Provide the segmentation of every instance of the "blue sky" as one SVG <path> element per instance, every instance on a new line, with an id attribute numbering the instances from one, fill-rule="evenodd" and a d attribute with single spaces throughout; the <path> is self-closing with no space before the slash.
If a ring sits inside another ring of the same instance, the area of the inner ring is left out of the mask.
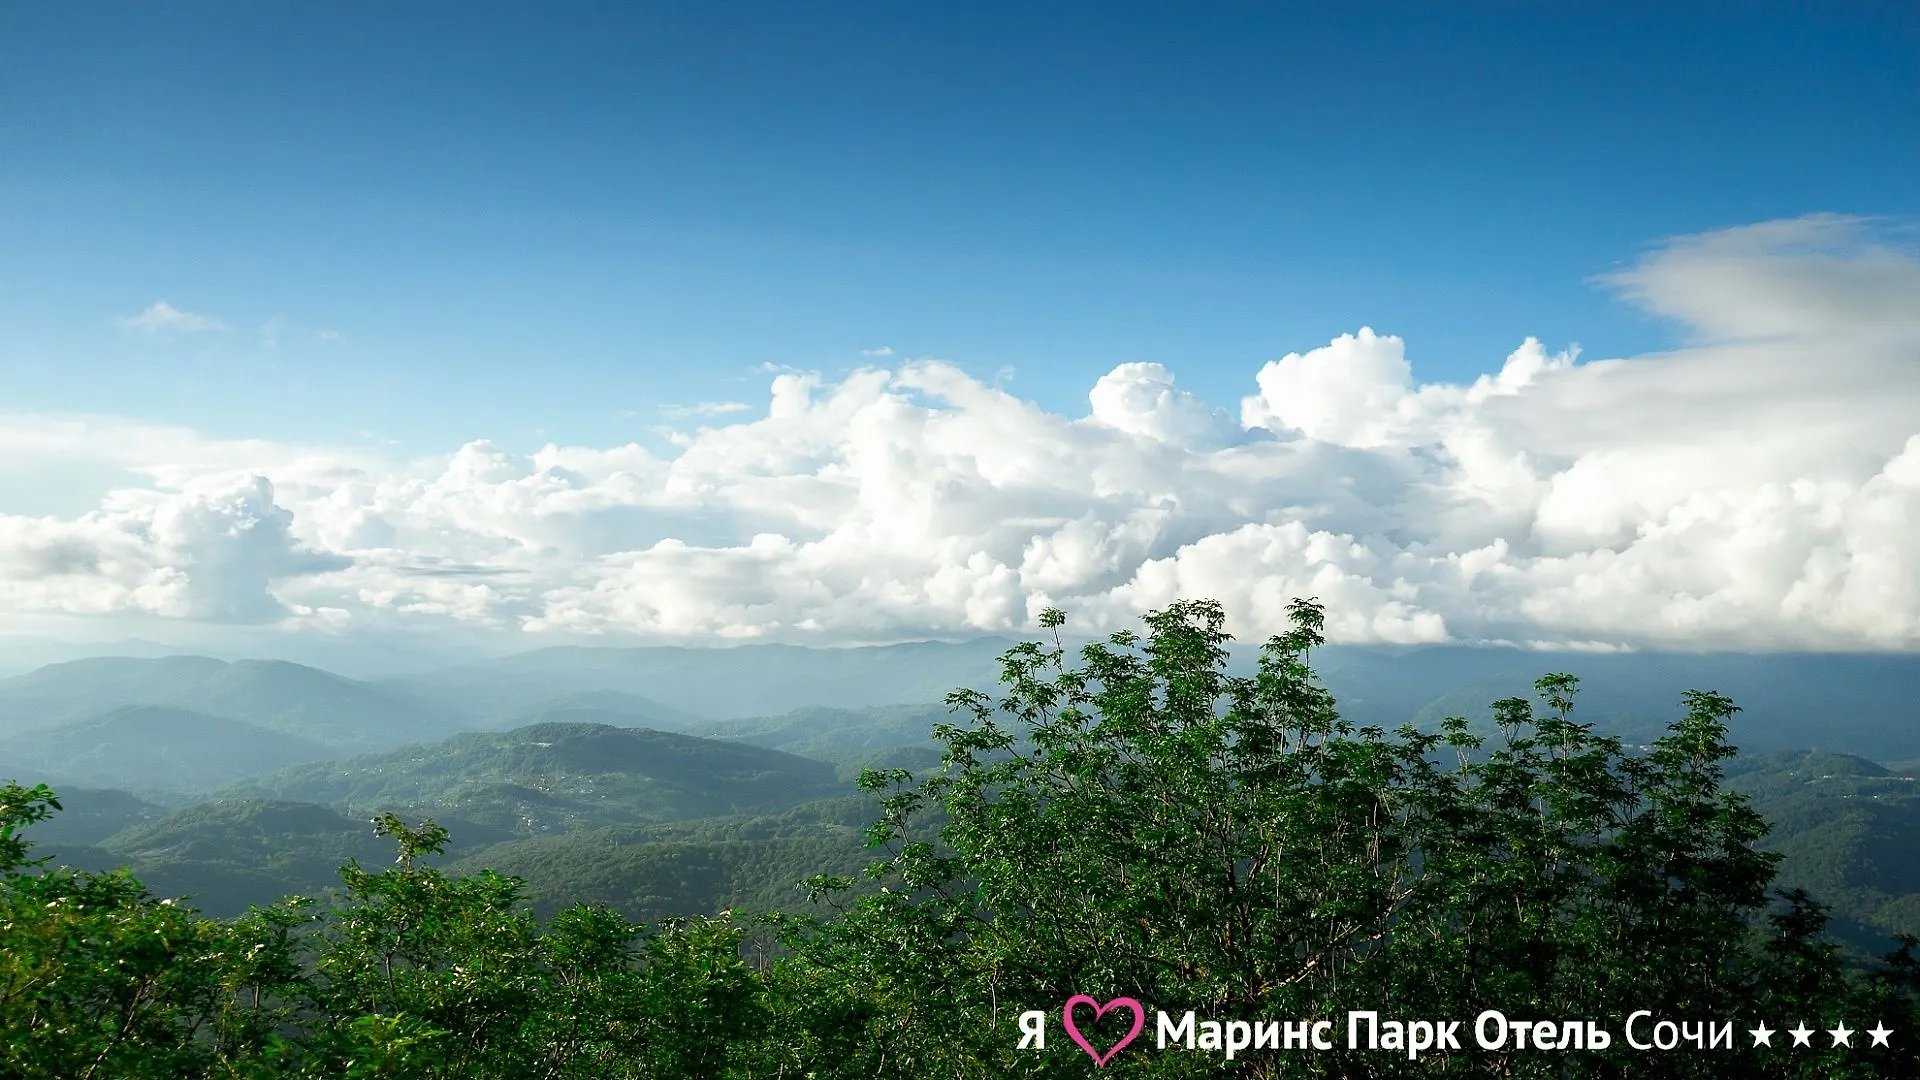
<path id="1" fill-rule="evenodd" d="M 1405 338 L 1417 380 L 1460 380 L 1491 369 L 1527 334 L 1595 359 L 1673 345 L 1678 334 L 1592 283 L 1667 236 L 1817 212 L 1911 216 L 1920 190 L 1920 16 L 1912 4 L 1752 5 L 1731 19 L 1724 4 L 952 5 L 26 4 L 0 11 L 0 392 L 10 409 L 105 412 L 188 425 L 211 435 L 345 441 L 367 431 L 425 453 L 484 436 L 513 447 L 646 438 L 661 406 L 733 399 L 764 407 L 767 364 L 841 372 L 874 348 L 945 359 L 985 378 L 1009 366 L 1021 396 L 1078 415 L 1092 382 L 1121 361 L 1159 361 L 1205 399 L 1231 408 L 1262 362 L 1367 326 Z M 161 299 L 230 329 L 145 338 L 117 322 Z"/>
<path id="2" fill-rule="evenodd" d="M 312 639 L 858 641 L 1018 632 L 1051 604 L 1098 630 L 1179 598 L 1222 599 L 1239 634 L 1283 629 L 1288 598 L 1320 596 L 1340 643 L 1498 642 L 1553 647 L 1920 650 L 1920 7 L 1861 3 L 990 4 L 0 4 L 0 635 L 254 642 L 266 628 Z"/>

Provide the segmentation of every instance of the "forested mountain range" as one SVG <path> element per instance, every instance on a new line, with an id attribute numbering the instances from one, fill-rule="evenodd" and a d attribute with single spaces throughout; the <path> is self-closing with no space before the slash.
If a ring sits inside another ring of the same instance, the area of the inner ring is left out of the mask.
<path id="1" fill-rule="evenodd" d="M 499 661 L 368 682 L 282 661 L 228 661 L 192 656 L 82 658 L 0 681 L 0 777 L 55 782 L 68 791 L 68 810 L 42 827 L 41 845 L 80 866 L 131 865 L 159 891 L 190 894 L 209 911 L 228 914 L 289 892 L 324 892 L 344 859 L 378 857 L 366 818 L 387 809 L 449 825 L 454 866 L 495 868 L 528 878 L 530 900 L 550 910 L 576 899 L 607 901 L 641 918 L 794 902 L 797 880 L 815 872 L 848 873 L 865 858 L 860 831 L 875 807 L 850 784 L 861 766 L 937 768 L 931 729 L 950 715 L 937 699 L 958 686 L 993 687 L 1004 640 L 813 650 L 781 645 L 712 649 L 544 649 Z M 1327 648 L 1314 661 L 1345 715 L 1361 724 L 1434 726 L 1444 715 L 1465 715 L 1486 731 L 1491 700 L 1530 693 L 1531 681 L 1550 669 L 1581 675 L 1581 718 L 1633 740 L 1671 719 L 1680 689 L 1711 686 L 1743 706 L 1731 729 L 1743 751 L 1731 780 L 1775 826 L 1767 845 L 1786 853 L 1784 877 L 1834 904 L 1850 939 L 1920 930 L 1920 797 L 1909 761 L 1920 757 L 1919 662 L 1907 657 L 1581 654 L 1453 647 L 1390 652 Z"/>
<path id="2" fill-rule="evenodd" d="M 590 827 L 773 811 L 837 792 L 839 785 L 829 764 L 748 744 L 603 723 L 547 721 L 500 733 L 470 733 L 378 754 L 283 769 L 216 792 L 216 796 L 285 798 L 340 806 L 357 815 L 401 809 L 415 815 L 453 814 L 530 835 Z"/>
<path id="3" fill-rule="evenodd" d="M 357 680 L 282 660 L 225 661 L 196 656 L 94 657 L 52 664 L 0 682 L 0 762 L 30 758 L 7 747 L 27 731 L 97 722 L 116 710 L 151 705 L 233 720 L 321 744 L 339 756 L 388 749 L 468 731 L 501 731 L 537 721 L 558 710 L 597 709 L 613 714 L 606 723 L 740 738 L 762 745 L 836 759 L 903 738 L 954 688 L 992 689 L 1005 639 L 952 644 L 929 642 L 869 648 L 811 649 L 779 644 L 726 648 L 548 649 L 377 681 Z M 1887 761 L 1920 756 L 1920 658 L 1901 655 L 1572 653 L 1450 646 L 1398 651 L 1326 648 L 1313 661 L 1347 717 L 1368 724 L 1432 723 L 1449 714 L 1480 716 L 1491 699 L 1525 693 L 1541 672 L 1565 669 L 1582 677 L 1584 715 L 1610 730 L 1644 734 L 1659 730 L 1684 689 L 1717 689 L 1742 705 L 1731 731 L 1748 752 L 1811 747 Z M 852 723 L 832 711 L 902 706 L 920 711 Z M 1254 650 L 1239 648 L 1234 667 L 1250 670 Z M 190 731 L 170 739 L 192 746 Z"/>
<path id="4" fill-rule="evenodd" d="M 266 660 L 223 661 L 194 655 L 152 658 L 99 657 L 54 664 L 0 682 L 0 738 L 13 738 L 27 731 L 71 727 L 130 706 L 160 706 L 235 720 L 341 750 L 379 748 L 457 732 L 471 726 L 471 714 L 388 687 L 351 679 L 290 662 Z"/>

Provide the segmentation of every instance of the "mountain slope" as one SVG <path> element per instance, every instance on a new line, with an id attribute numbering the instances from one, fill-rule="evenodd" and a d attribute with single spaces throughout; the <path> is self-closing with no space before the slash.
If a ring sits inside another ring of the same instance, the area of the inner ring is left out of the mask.
<path id="1" fill-rule="evenodd" d="M 358 749 L 387 748 L 425 737 L 440 737 L 468 727 L 472 714 L 386 687 L 283 661 L 245 660 L 230 663 L 205 657 L 182 656 L 152 659 L 93 658 L 45 667 L 0 683 L 0 731 L 50 727 L 126 706 L 168 706 L 232 719 L 333 746 Z"/>
<path id="2" fill-rule="evenodd" d="M 451 733 L 465 727 L 468 715 L 387 688 L 284 661 L 245 660 L 234 662 L 190 689 L 184 689 L 169 700 L 190 708 L 245 719 L 264 726 L 341 746 L 391 746 L 402 741 Z"/>
<path id="3" fill-rule="evenodd" d="M 336 755 L 332 749 L 320 743 L 240 721 L 184 709 L 155 706 L 125 706 L 82 721 L 0 736 L 0 773 L 30 780 L 40 775 L 64 777 L 71 783 L 145 791 L 187 791 L 222 784 L 297 763 L 322 760 Z"/>
<path id="4" fill-rule="evenodd" d="M 853 876 L 880 856 L 866 846 L 865 830 L 880 814 L 877 798 L 863 794 L 812 801 L 774 815 L 740 816 L 656 825 L 608 827 L 582 832 L 514 840 L 471 853 L 452 864 L 455 870 L 493 869 L 525 879 L 525 896 L 543 916 L 580 902 L 609 905 L 640 921 L 716 912 L 724 908 L 759 912 L 806 908 L 802 880 L 821 873 Z"/>
<path id="5" fill-rule="evenodd" d="M 386 753 L 287 769 L 227 789 L 228 796 L 287 799 L 345 807 L 356 815 L 389 808 L 425 812 L 454 812 L 486 824 L 531 834 L 606 824 L 684 819 L 776 810 L 841 790 L 831 765 L 755 746 L 644 729 L 585 723 L 540 723 L 501 733 L 466 733 L 435 743 L 419 744 Z"/>
<path id="6" fill-rule="evenodd" d="M 227 662 L 204 656 L 183 655 L 154 658 L 116 657 L 87 658 L 48 665 L 24 674 L 0 681 L 0 719 L 6 729 L 19 730 L 57 725 L 127 705 L 170 704 L 178 694 L 190 691 L 225 667 Z"/>
<path id="7" fill-rule="evenodd" d="M 90 849 L 53 852 L 59 860 L 82 865 L 108 853 L 130 867 L 155 895 L 190 897 L 192 905 L 212 915 L 238 915 L 249 905 L 266 905 L 290 894 L 319 895 L 340 885 L 338 870 L 352 859 L 373 870 L 391 864 L 395 849 L 392 841 L 376 835 L 366 820 L 355 820 L 323 806 L 272 800 L 226 800 L 190 806 L 108 837 Z M 451 834 L 450 855 L 506 838 L 504 834 L 471 823 L 447 822 Z"/>
<path id="8" fill-rule="evenodd" d="M 122 790 L 64 785 L 55 789 L 63 808 L 50 818 L 27 827 L 23 834 L 35 845 L 92 845 L 128 828 L 167 816 L 168 808 L 142 799 Z"/>

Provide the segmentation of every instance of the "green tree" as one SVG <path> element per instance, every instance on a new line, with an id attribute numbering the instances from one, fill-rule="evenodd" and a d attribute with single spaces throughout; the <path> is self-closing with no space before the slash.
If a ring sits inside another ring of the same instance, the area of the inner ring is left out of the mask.
<path id="1" fill-rule="evenodd" d="M 1616 1032 L 1633 1009 L 1683 1019 L 1738 1019 L 1767 999 L 1765 958 L 1807 949 L 1819 929 L 1801 921 L 1776 922 L 1768 946 L 1755 933 L 1775 858 L 1754 848 L 1765 822 L 1719 785 L 1733 703 L 1714 693 L 1688 693 L 1683 717 L 1644 754 L 1571 719 L 1576 679 L 1551 674 L 1537 684 L 1546 712 L 1519 698 L 1493 705 L 1499 736 L 1491 746 L 1455 717 L 1435 732 L 1352 727 L 1310 671 L 1310 651 L 1323 643 L 1321 607 L 1297 600 L 1291 630 L 1266 644 L 1254 675 L 1229 675 L 1222 608 L 1190 601 L 1147 616 L 1145 637 L 1123 632 L 1084 648 L 1073 666 L 1060 642 L 1020 644 L 1005 656 L 1001 698 L 963 691 L 950 700 L 969 722 L 941 729 L 947 768 L 916 783 L 904 772 L 868 775 L 867 786 L 891 791 L 875 835 L 891 856 L 871 871 L 883 887 L 797 943 L 802 956 L 868 990 L 862 1069 L 889 1075 L 1082 1075 L 1092 1063 L 1060 1038 L 1044 1054 L 1014 1053 L 1013 1015 L 1082 993 L 1226 1019 L 1345 1021 L 1349 1009 L 1407 1018 L 1468 1018 L 1493 1007 L 1516 1019 L 1594 1019 Z M 1651 1064 L 1619 1041 L 1609 1051 L 1569 1056 L 1524 1050 L 1431 1055 L 1414 1065 L 1386 1053 L 1258 1054 L 1234 1065 L 1247 1075 L 1640 1074 Z M 1660 1059 L 1668 1076 L 1789 1067 L 1774 1058 L 1743 1050 Z M 1110 1070 L 1167 1077 L 1217 1071 L 1219 1056 L 1166 1052 L 1116 1058 Z M 829 894 L 852 883 L 830 879 L 816 884 Z"/>
<path id="2" fill-rule="evenodd" d="M 195 1076 L 261 1077 L 274 1074 L 279 1057 L 275 1012 L 260 1003 L 279 997 L 297 970 L 284 920 L 268 914 L 227 923 L 202 918 L 174 901 L 154 898 L 125 870 L 99 874 L 46 868 L 44 859 L 32 859 L 21 830 L 61 808 L 56 796 L 44 785 L 29 789 L 11 781 L 0 788 L 0 1076 L 70 1080 Z"/>

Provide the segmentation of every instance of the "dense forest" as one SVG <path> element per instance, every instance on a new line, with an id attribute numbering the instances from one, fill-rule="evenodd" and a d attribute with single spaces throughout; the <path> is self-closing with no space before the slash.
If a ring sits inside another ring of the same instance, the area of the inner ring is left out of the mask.
<path id="1" fill-rule="evenodd" d="M 1144 627 L 1070 650 L 1058 636 L 1007 650 L 997 692 L 956 691 L 935 761 L 879 762 L 841 795 L 831 766 L 773 749 L 576 722 L 455 737 L 465 768 L 405 747 L 329 766 L 290 763 L 275 782 L 153 820 L 138 801 L 103 801 L 63 834 L 60 793 L 11 783 L 0 793 L 0 1075 L 28 1077 L 612 1077 L 1493 1076 L 1920 1076 L 1920 941 L 1899 936 L 1876 958 L 1873 931 L 1914 917 L 1898 864 L 1861 879 L 1858 857 L 1914 812 L 1905 771 L 1834 753 L 1740 757 L 1728 737 L 1737 704 L 1715 691 L 1688 691 L 1666 730 L 1630 742 L 1578 717 L 1578 679 L 1551 673 L 1480 720 L 1451 715 L 1389 729 L 1346 718 L 1314 671 L 1324 612 L 1297 600 L 1291 631 L 1265 644 L 1251 672 L 1231 671 L 1223 610 L 1211 602 L 1185 602 L 1146 616 Z M 209 858 L 250 859 L 265 881 L 314 881 L 311 891 L 223 918 L 201 915 L 155 878 Z M 576 764 L 560 792 L 509 782 L 568 754 Z M 430 819 L 373 809 L 394 798 L 437 809 Z M 1818 892 L 1779 887 L 1783 858 Z M 599 768 L 634 753 L 654 772 Z M 655 918 L 722 900 L 719 914 Z"/>

